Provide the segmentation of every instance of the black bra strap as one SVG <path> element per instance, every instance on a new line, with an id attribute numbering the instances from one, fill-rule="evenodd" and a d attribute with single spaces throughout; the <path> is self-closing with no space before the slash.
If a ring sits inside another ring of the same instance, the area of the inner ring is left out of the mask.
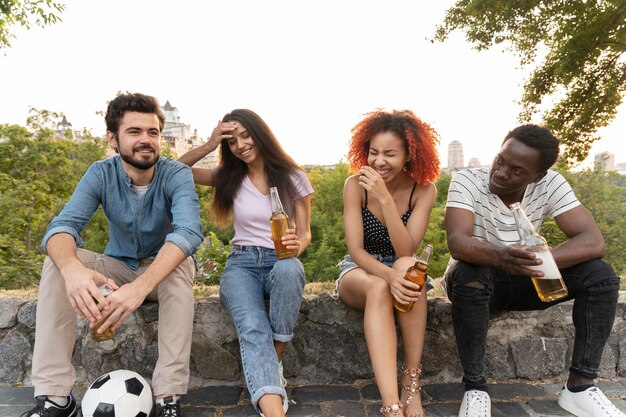
<path id="1" fill-rule="evenodd" d="M 363 190 L 365 191 L 365 203 L 363 208 L 367 208 L 368 200 L 368 195 L 367 190 Z"/>

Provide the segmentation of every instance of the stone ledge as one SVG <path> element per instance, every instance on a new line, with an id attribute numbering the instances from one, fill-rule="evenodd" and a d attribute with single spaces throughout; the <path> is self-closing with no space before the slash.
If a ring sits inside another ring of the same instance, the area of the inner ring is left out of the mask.
<path id="1" fill-rule="evenodd" d="M 294 385 L 341 384 L 373 379 L 373 377 L 363 333 L 362 314 L 325 294 L 304 296 L 294 340 L 284 353 L 285 375 Z M 486 371 L 491 380 L 547 380 L 566 375 L 573 346 L 574 329 L 571 323 L 572 301 L 543 311 L 509 312 L 493 318 L 488 335 Z M 126 322 L 112 341 L 94 342 L 88 335 L 88 327 L 85 321 L 79 321 L 73 361 L 76 368 L 78 384 L 85 384 L 109 370 L 123 368 L 132 369 L 147 377 L 151 376 L 157 357 L 157 304 L 149 303 L 140 307 Z M 191 387 L 243 384 L 238 344 L 235 329 L 216 296 L 196 299 L 191 364 Z M 34 340 L 36 301 L 14 298 L 0 299 L 0 384 L 30 384 L 30 370 Z M 429 299 L 426 342 L 422 362 L 425 382 L 458 382 L 461 374 L 451 320 L 451 304 L 444 298 L 433 298 Z M 614 327 L 602 359 L 600 378 L 626 377 L 626 293 L 621 291 Z"/>

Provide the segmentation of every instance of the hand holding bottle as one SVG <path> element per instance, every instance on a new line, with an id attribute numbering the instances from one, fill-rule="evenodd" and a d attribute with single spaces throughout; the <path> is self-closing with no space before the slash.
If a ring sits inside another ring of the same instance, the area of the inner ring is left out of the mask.
<path id="1" fill-rule="evenodd" d="M 285 232 L 281 239 L 282 243 L 286 248 L 290 250 L 297 256 L 299 256 L 301 243 L 296 233 L 295 228 L 287 228 Z"/>
<path id="2" fill-rule="evenodd" d="M 102 255 L 96 255 L 93 278 L 94 282 L 98 285 L 100 295 L 104 298 L 111 294 L 114 290 L 113 286 L 117 287 L 114 282 L 113 282 L 106 277 L 104 267 L 104 259 Z M 90 333 L 92 338 L 97 341 L 102 341 L 110 339 L 115 335 L 115 330 L 109 327 L 100 333 L 98 332 L 111 313 L 109 309 L 108 303 L 104 303 L 99 302 L 97 306 L 101 309 L 102 318 L 95 323 L 90 325 Z"/>
<path id="3" fill-rule="evenodd" d="M 568 296 L 568 291 L 560 272 L 552 255 L 551 251 L 544 238 L 538 234 L 535 228 L 526 215 L 520 204 L 521 203 L 514 203 L 509 206 L 516 221 L 516 225 L 520 238 L 520 245 L 535 255 L 534 263 L 526 267 L 531 270 L 531 278 L 540 299 L 545 302 L 553 301 Z M 534 271 L 539 271 L 543 274 L 538 274 Z"/>
<path id="4" fill-rule="evenodd" d="M 277 187 L 270 187 L 270 194 L 272 213 L 270 220 L 272 239 L 274 243 L 276 255 L 277 259 L 285 259 L 293 257 L 298 253 L 293 250 L 295 245 L 299 250 L 299 241 L 295 244 L 293 237 L 294 235 L 297 241 L 295 234 L 295 229 L 291 229 L 289 225 L 289 219 L 283 208 L 278 192 Z M 286 242 L 291 243 L 291 248 L 287 247 Z M 285 243 L 283 237 L 287 238 Z M 293 233 L 288 233 L 289 231 L 293 231 Z"/>
<path id="5" fill-rule="evenodd" d="M 535 253 L 527 249 L 526 247 L 518 244 L 508 246 L 504 246 L 500 248 L 495 256 L 496 260 L 496 264 L 498 268 L 513 275 L 524 275 L 541 277 L 543 275 L 542 271 L 530 269 L 531 267 L 539 265 L 542 261 L 537 258 Z"/>
<path id="6" fill-rule="evenodd" d="M 424 288 L 427 278 L 426 271 L 428 267 L 429 259 L 432 253 L 433 249 L 432 245 L 426 244 L 422 253 L 413 266 L 408 269 L 404 275 L 404 279 L 418 285 L 420 290 Z M 412 310 L 414 303 L 405 304 L 401 304 L 396 301 L 393 306 L 400 312 L 408 312 Z"/>
<path id="7" fill-rule="evenodd" d="M 400 305 L 405 306 L 416 302 L 421 294 L 421 287 L 417 284 L 405 279 L 406 271 L 399 270 L 391 267 L 391 272 L 388 274 L 387 279 L 393 299 L 394 305 Z"/>

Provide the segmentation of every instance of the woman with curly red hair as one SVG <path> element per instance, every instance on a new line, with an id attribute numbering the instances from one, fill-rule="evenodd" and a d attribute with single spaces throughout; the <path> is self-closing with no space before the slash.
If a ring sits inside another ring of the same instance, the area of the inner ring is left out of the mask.
<path id="1" fill-rule="evenodd" d="M 434 182 L 439 174 L 439 159 L 436 149 L 438 137 L 434 130 L 408 110 L 387 112 L 377 111 L 370 113 L 352 129 L 352 139 L 349 147 L 348 158 L 352 170 L 358 173 L 346 179 L 343 197 L 345 238 L 349 253 L 339 265 L 340 271 L 335 292 L 349 307 L 364 310 L 364 330 L 371 362 L 383 403 L 381 414 L 391 417 L 423 417 L 419 389 L 420 364 L 425 335 L 427 306 L 425 289 L 403 278 L 407 268 L 415 263 L 414 255 L 425 234 L 436 196 Z M 402 392 L 398 394 L 397 373 L 397 350 L 396 321 L 400 328 L 404 350 L 401 380 Z M 410 312 L 394 314 L 394 300 L 401 304 L 416 303 Z"/>

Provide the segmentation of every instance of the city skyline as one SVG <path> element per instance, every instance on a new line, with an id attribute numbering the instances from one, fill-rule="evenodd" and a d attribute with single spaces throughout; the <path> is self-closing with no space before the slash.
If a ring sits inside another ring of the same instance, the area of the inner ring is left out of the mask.
<path id="1" fill-rule="evenodd" d="M 448 162 L 446 166 L 441 166 L 446 170 L 458 170 L 462 168 L 467 168 L 490 167 L 493 161 L 482 161 L 478 158 L 474 157 L 464 158 L 463 142 L 455 140 L 448 145 Z M 616 162 L 614 153 L 607 151 L 602 151 L 590 155 L 590 158 L 593 158 L 593 165 L 585 167 L 601 170 L 612 171 L 617 171 L 626 176 L 626 162 Z"/>

